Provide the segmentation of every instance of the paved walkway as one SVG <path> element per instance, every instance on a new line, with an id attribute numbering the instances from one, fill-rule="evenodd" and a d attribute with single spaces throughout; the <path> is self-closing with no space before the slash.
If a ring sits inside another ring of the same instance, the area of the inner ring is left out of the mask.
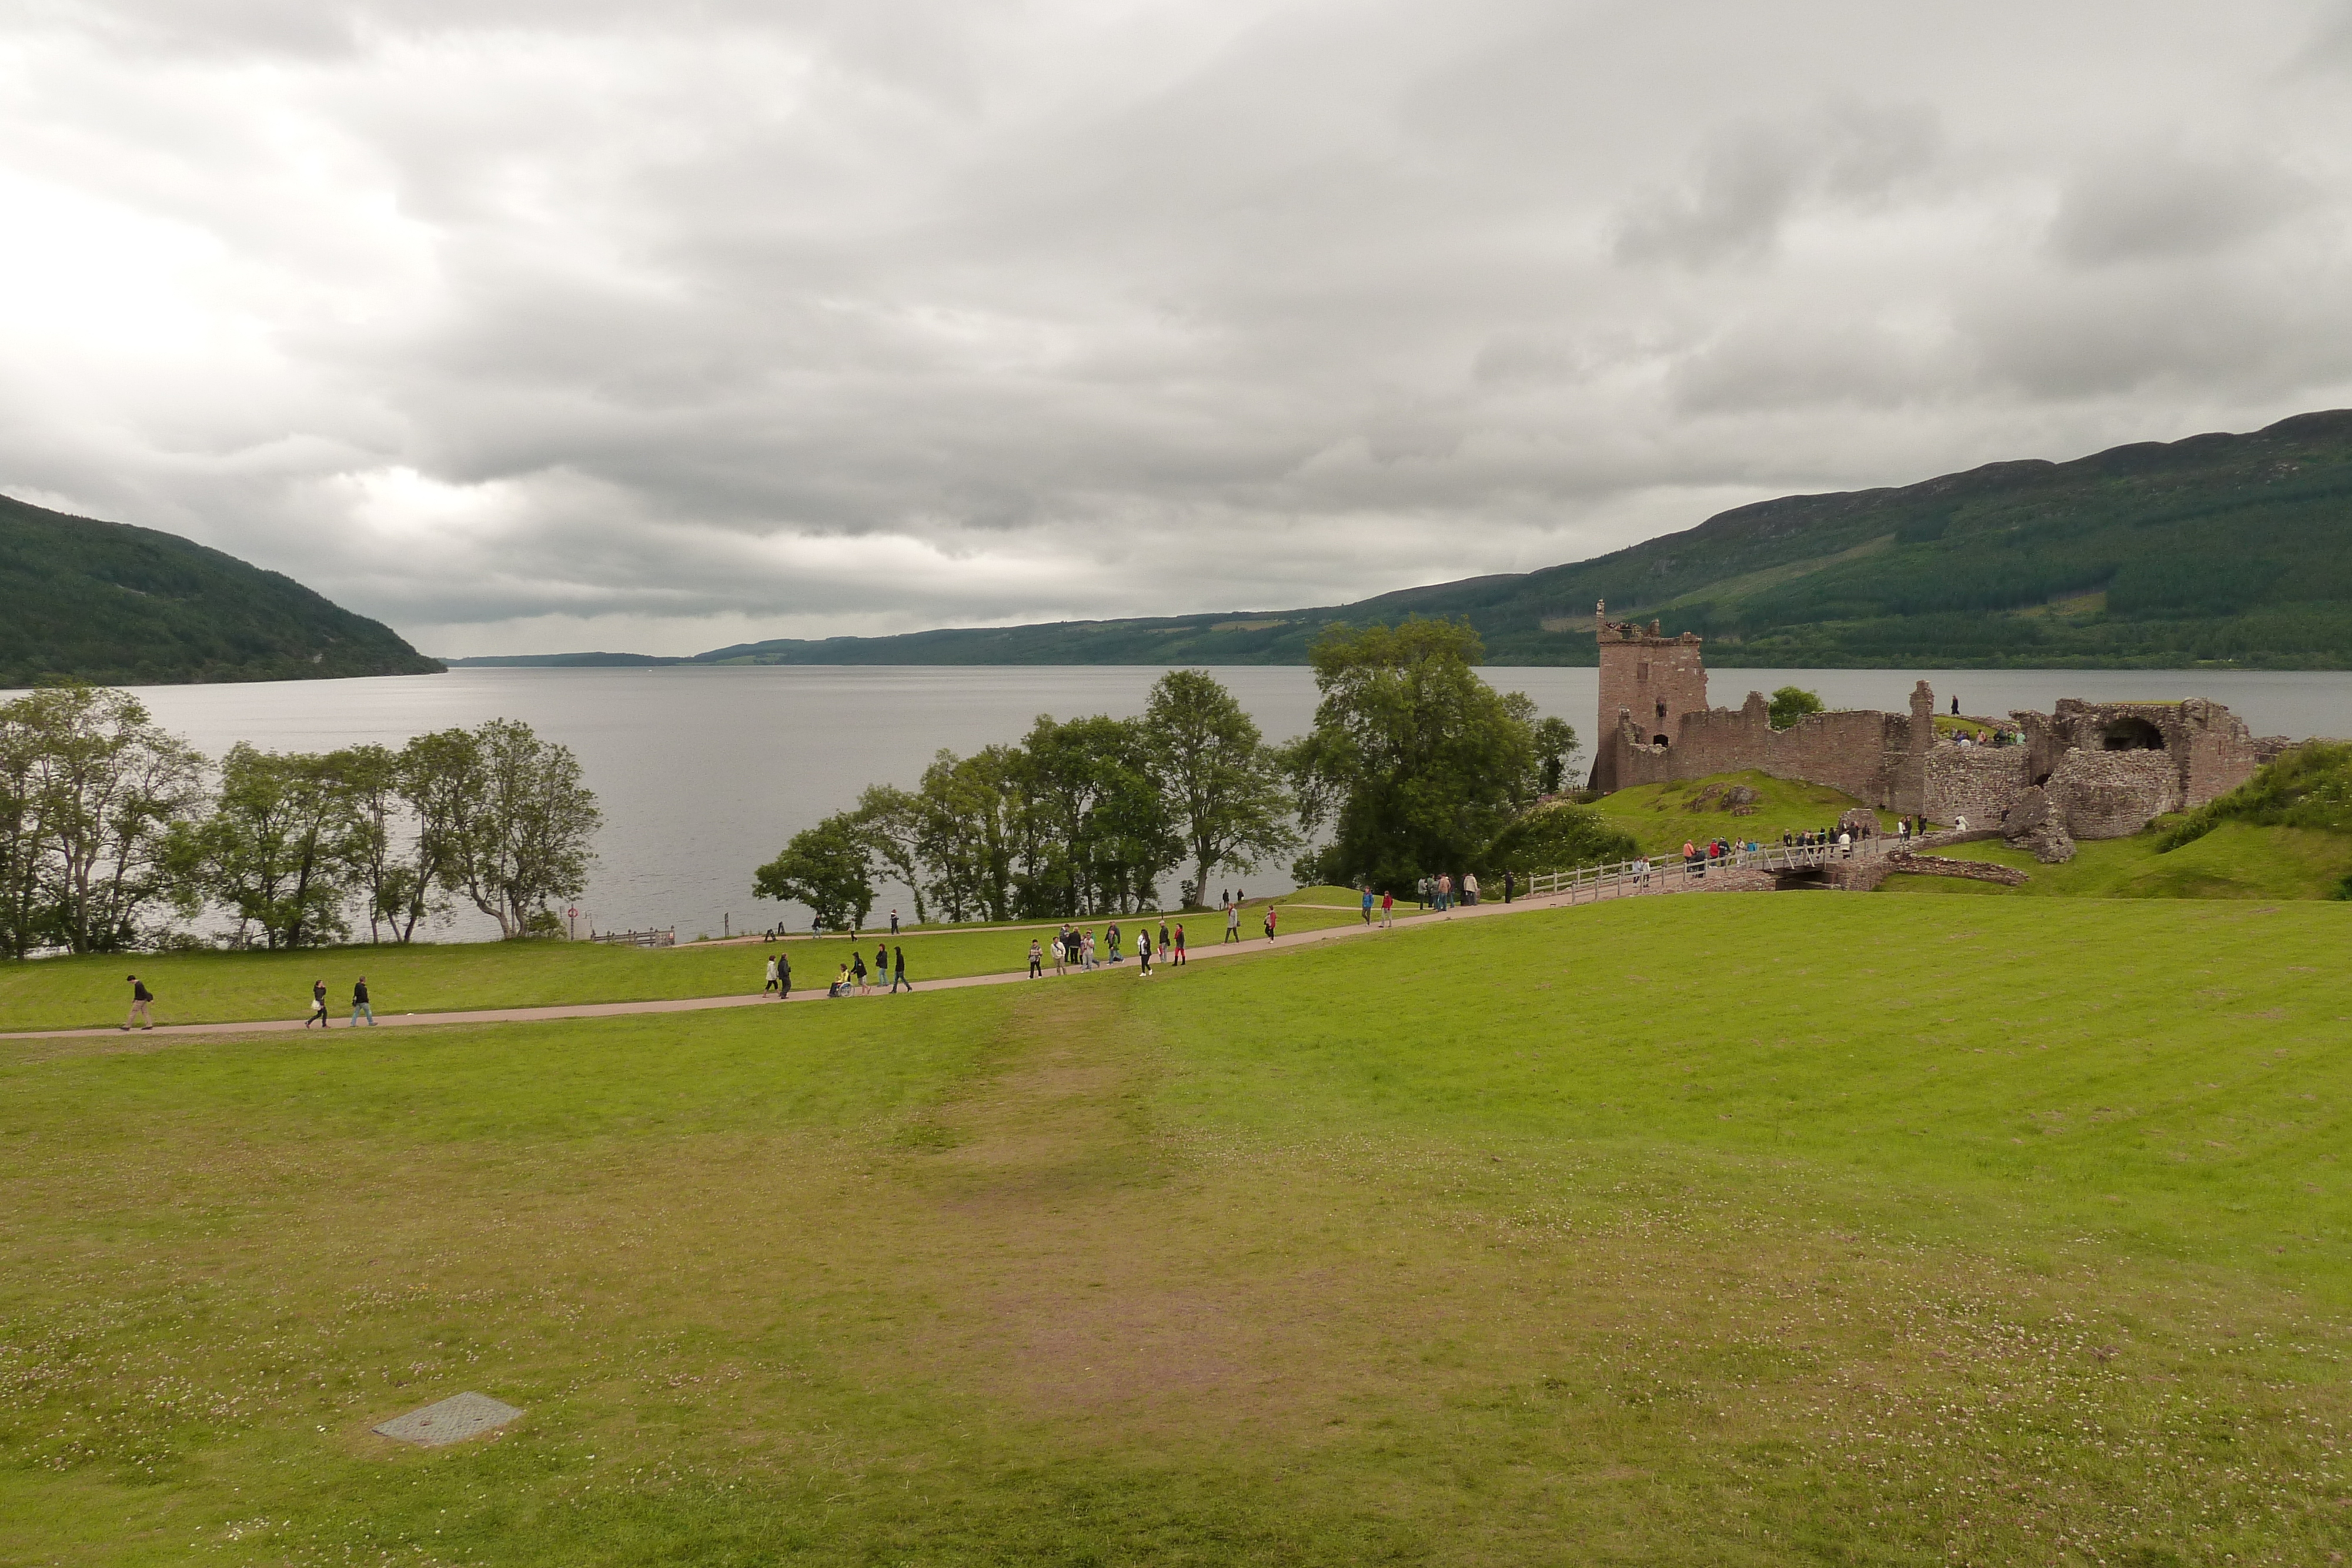
<path id="1" fill-rule="evenodd" d="M 763 993 L 745 995 L 386 1015 L 378 1018 L 378 1027 L 541 1021 L 696 1011 L 775 1004 L 776 999 Z M 1269 943 L 1260 932 L 1238 943 L 1221 943 L 1190 949 L 1192 962 L 1209 962 L 1380 934 L 1383 929 L 1375 922 L 1279 935 Z M 160 1036 L 237 1036 L 300 1031 L 307 1026 L 300 1019 L 163 1025 L 137 1032 Z M 1423 914 L 1386 930 L 1424 927 L 1456 919 L 1489 918 L 1566 905 L 1566 895 L 1549 895 L 1508 904 L 1485 903 L 1441 915 Z M 1027 982 L 1026 967 L 1016 971 L 910 982 L 913 991 L 926 992 Z M 124 1032 L 112 1026 L 68 1030 L 0 1033 L 0 1040 L 47 1040 L 107 1036 Z M 1658 887 L 1646 894 L 1629 889 L 1622 896 L 1652 896 L 1670 891 L 1740 891 L 1718 874 L 1712 888 L 1668 889 L 1662 875 Z M 804 990 L 789 998 L 792 1005 L 832 1000 L 875 1001 L 887 994 L 879 990 L 868 998 L 829 998 L 822 990 Z M 1115 969 L 1098 968 L 1096 973 L 1136 974 L 1132 959 Z M 1162 963 L 1155 968 L 1171 973 L 1175 967 Z"/>

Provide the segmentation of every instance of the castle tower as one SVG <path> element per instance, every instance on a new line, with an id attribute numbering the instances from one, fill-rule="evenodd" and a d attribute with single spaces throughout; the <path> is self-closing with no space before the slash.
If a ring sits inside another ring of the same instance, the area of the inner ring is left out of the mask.
<path id="1" fill-rule="evenodd" d="M 1632 717 L 1645 744 L 1674 744 L 1683 715 L 1707 710 L 1706 679 L 1699 637 L 1690 632 L 1668 638 L 1654 619 L 1645 629 L 1632 622 L 1610 622 L 1603 602 L 1596 604 L 1595 625 L 1599 653 L 1599 709 L 1591 787 L 1601 790 L 1620 788 L 1616 752 L 1621 714 Z"/>

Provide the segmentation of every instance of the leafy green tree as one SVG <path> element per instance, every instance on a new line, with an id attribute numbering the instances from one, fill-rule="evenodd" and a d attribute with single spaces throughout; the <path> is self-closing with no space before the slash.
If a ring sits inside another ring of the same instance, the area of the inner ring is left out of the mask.
<path id="1" fill-rule="evenodd" d="M 1467 869 L 1535 793 L 1538 764 L 1529 703 L 1497 695 L 1473 668 L 1484 652 L 1478 636 L 1466 623 L 1413 619 L 1398 627 L 1328 628 L 1314 648 L 1313 665 L 1320 695 L 1314 728 L 1286 751 L 1303 827 L 1311 833 L 1328 822 L 1332 841 L 1297 867 L 1302 880 L 1408 886 L 1420 874 Z"/>
<path id="2" fill-rule="evenodd" d="M 495 718 L 469 732 L 444 731 L 424 758 L 431 777 L 415 781 L 449 811 L 447 852 L 438 874 L 442 883 L 498 922 L 504 937 L 524 936 L 562 929 L 551 904 L 577 895 L 585 886 L 601 812 L 572 751 L 560 744 L 541 740 L 521 721 Z"/>
<path id="3" fill-rule="evenodd" d="M 811 909 L 817 928 L 853 931 L 862 925 L 874 903 L 868 852 L 857 813 L 838 813 L 794 835 L 777 858 L 756 870 L 752 891 L 760 898 L 800 903 Z"/>
<path id="4" fill-rule="evenodd" d="M 887 867 L 911 893 L 918 925 L 929 919 L 925 886 L 926 868 L 922 854 L 926 807 L 921 797 L 892 785 L 873 785 L 862 793 L 854 818 L 874 860 Z"/>
<path id="5" fill-rule="evenodd" d="M 0 706 L 0 953 L 21 959 L 37 941 L 42 889 L 41 873 L 46 847 L 44 801 L 37 784 L 41 734 L 20 702 Z"/>
<path id="6" fill-rule="evenodd" d="M 923 862 L 932 871 L 931 892 L 951 921 L 961 921 L 977 915 L 1002 922 L 1014 913 L 1015 880 L 1028 806 L 1024 789 L 1026 766 L 1017 748 L 995 744 L 961 759 L 943 748 L 923 776 L 919 791 L 924 809 L 919 849 Z"/>
<path id="7" fill-rule="evenodd" d="M 1580 743 L 1573 727 L 1559 716 L 1548 716 L 1537 722 L 1532 732 L 1538 768 L 1538 789 L 1542 794 L 1558 794 L 1565 788 L 1570 762 L 1580 749 Z"/>
<path id="8" fill-rule="evenodd" d="M 1784 685 L 1771 694 L 1768 713 L 1769 725 L 1774 730 L 1787 729 L 1807 716 L 1823 711 L 1823 703 L 1817 694 L 1793 685 Z"/>
<path id="9" fill-rule="evenodd" d="M 1497 835 L 1482 858 L 1481 873 L 1494 876 L 1511 871 L 1522 876 L 1608 863 L 1633 858 L 1641 852 L 1637 841 L 1592 810 L 1563 802 L 1536 808 L 1515 820 Z"/>
<path id="10" fill-rule="evenodd" d="M 79 954 L 135 947 L 150 935 L 142 920 L 171 896 L 164 854 L 170 826 L 201 803 L 203 758 L 153 724 L 143 705 L 125 691 L 76 685 L 38 689 L 6 705 L 0 725 L 6 732 L 10 800 L 5 808 L 13 845 L 6 852 L 7 936 L 15 953 L 54 943 Z"/>
<path id="11" fill-rule="evenodd" d="M 1099 716 L 1063 722 L 1041 715 L 1020 750 L 1026 810 L 1021 838 L 1022 912 L 1041 916 L 1128 913 L 1155 903 L 1158 883 L 1184 853 L 1153 773 L 1153 758 L 1144 727 L 1137 722 Z"/>
<path id="12" fill-rule="evenodd" d="M 442 878 L 451 861 L 453 810 L 448 793 L 467 777 L 467 768 L 449 763 L 453 747 L 461 757 L 471 758 L 471 739 L 462 731 L 445 731 L 415 737 L 397 753 L 377 745 L 360 745 L 334 754 L 352 810 L 348 851 L 356 894 L 363 905 L 372 941 L 380 941 L 387 930 L 395 943 L 409 943 L 419 923 L 446 915 L 452 904 Z"/>
<path id="13" fill-rule="evenodd" d="M 1195 874 L 1192 884 L 1197 904 L 1216 868 L 1228 865 L 1244 873 L 1296 846 L 1299 837 L 1291 823 L 1294 809 L 1277 753 L 1265 742 L 1257 727 L 1226 688 L 1202 670 L 1175 670 L 1162 676 L 1150 692 L 1141 727 L 1149 755 Z"/>
<path id="14" fill-rule="evenodd" d="M 339 756 L 270 753 L 239 741 L 223 759 L 218 790 L 205 817 L 173 827 L 169 855 L 183 913 L 193 916 L 209 903 L 236 916 L 241 938 L 249 926 L 258 926 L 271 950 L 322 945 L 349 935 L 343 907 L 352 887 L 359 824 Z"/>

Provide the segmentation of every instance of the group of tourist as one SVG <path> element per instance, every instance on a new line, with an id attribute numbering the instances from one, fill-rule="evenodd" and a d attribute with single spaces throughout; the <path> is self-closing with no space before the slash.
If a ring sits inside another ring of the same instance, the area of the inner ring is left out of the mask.
<path id="1" fill-rule="evenodd" d="M 1475 873 L 1466 873 L 1457 882 L 1448 873 L 1422 877 L 1416 883 L 1415 893 L 1418 906 L 1446 915 L 1458 905 L 1462 907 L 1475 906 L 1478 902 L 1480 888 Z"/>
<path id="2" fill-rule="evenodd" d="M 1074 967 L 1082 973 L 1121 963 L 1122 931 L 1116 920 L 1107 924 L 1099 946 L 1094 932 L 1064 923 L 1049 944 L 1033 938 L 1028 948 L 1028 978 L 1042 978 L 1048 961 L 1056 976 L 1066 975 Z M 1161 918 L 1155 935 L 1150 921 L 1139 922 L 1133 937 L 1140 978 L 1153 974 L 1155 956 L 1165 966 L 1181 966 L 1187 962 L 1184 927 Z"/>
<path id="3" fill-rule="evenodd" d="M 121 1030 L 127 1032 L 135 1028 L 151 1030 L 154 1026 L 152 1010 L 156 998 L 148 986 L 135 974 L 126 975 L 126 982 L 132 988 L 131 1008 Z M 353 981 L 351 1017 L 347 1027 L 356 1027 L 363 1017 L 370 1027 L 377 1027 L 367 982 L 363 975 Z M 330 1027 L 327 982 L 322 977 L 314 979 L 310 1008 L 302 1027 L 306 1030 L 314 1024 L 323 1030 Z"/>

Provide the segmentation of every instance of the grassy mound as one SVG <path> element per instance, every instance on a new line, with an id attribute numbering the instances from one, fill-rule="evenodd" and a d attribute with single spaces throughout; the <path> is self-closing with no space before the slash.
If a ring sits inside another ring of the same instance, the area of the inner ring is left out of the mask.
<path id="1" fill-rule="evenodd" d="M 0 1046 L 0 1530 L 10 1561 L 88 1563 L 2324 1563 L 2340 1545 L 2352 1400 L 2352 1177 L 2341 1156 L 2352 1082 L 2336 981 L 2352 906 L 2138 903 L 2102 906 L 1755 896 L 1660 899 L 1452 923 L 1138 981 L 1119 975 L 826 1008 L 317 1037 Z M 419 1452 L 373 1436 L 376 1422 L 467 1388 L 527 1411 L 501 1437 Z"/>
<path id="2" fill-rule="evenodd" d="M 1777 779 L 1752 769 L 1684 781 L 1633 787 L 1601 798 L 1591 808 L 1653 854 L 1676 852 L 1685 841 L 1705 842 L 1716 837 L 1778 843 L 1782 831 L 1832 828 L 1843 812 L 1862 803 L 1829 787 Z M 1735 800 L 1754 809 L 1746 815 L 1735 810 Z"/>
<path id="3" fill-rule="evenodd" d="M 2352 876 L 2352 835 L 2317 830 L 2258 826 L 2227 821 L 2179 849 L 2164 852 L 2161 827 L 2126 839 L 2078 841 L 2075 859 L 2059 865 L 2042 865 L 2029 853 L 1995 840 L 1965 844 L 1934 852 L 1948 857 L 1988 861 L 2025 870 L 2032 879 L 2020 888 L 1928 876 L 1896 875 L 1887 879 L 1881 891 L 2016 896 L 2297 900 L 2337 898 L 2347 876 Z"/>

